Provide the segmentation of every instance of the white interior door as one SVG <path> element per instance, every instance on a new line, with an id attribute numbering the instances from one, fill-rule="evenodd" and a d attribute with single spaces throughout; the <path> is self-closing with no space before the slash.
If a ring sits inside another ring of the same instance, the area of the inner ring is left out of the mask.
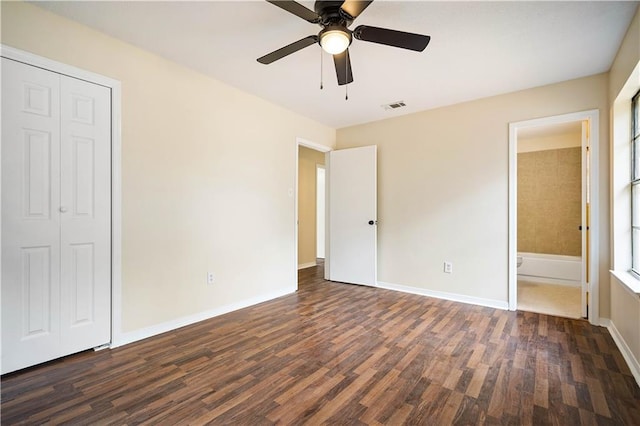
<path id="1" fill-rule="evenodd" d="M 327 228 L 327 238 L 325 266 L 325 278 L 332 281 L 375 286 L 377 277 L 377 171 L 377 156 L 376 145 L 357 148 L 331 151 L 326 154 Z"/>
<path id="2" fill-rule="evenodd" d="M 110 272 L 110 180 L 110 89 L 3 58 L 2 63 L 2 361 L 2 374 L 110 342 L 111 281 Z"/>

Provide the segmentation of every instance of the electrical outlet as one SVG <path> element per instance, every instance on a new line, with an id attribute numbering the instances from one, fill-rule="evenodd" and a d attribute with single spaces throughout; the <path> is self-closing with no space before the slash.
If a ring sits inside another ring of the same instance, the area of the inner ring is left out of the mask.
<path id="1" fill-rule="evenodd" d="M 446 261 L 444 263 L 444 272 L 447 273 L 452 273 L 452 262 Z"/>
<path id="2" fill-rule="evenodd" d="M 215 280 L 215 278 L 213 272 L 208 272 L 207 275 L 207 284 L 212 285 L 210 284 L 214 284 Z"/>

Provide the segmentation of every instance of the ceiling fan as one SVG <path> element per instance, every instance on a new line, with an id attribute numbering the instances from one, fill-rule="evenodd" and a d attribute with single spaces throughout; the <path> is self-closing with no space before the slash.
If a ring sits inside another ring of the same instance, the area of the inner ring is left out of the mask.
<path id="1" fill-rule="evenodd" d="M 354 39 L 422 52 L 430 42 L 430 36 L 405 32 L 382 28 L 363 25 L 356 27 L 353 31 L 348 28 L 353 22 L 373 1 L 348 0 L 342 1 L 316 1 L 314 5 L 314 12 L 296 1 L 266 0 L 270 3 L 311 23 L 320 25 L 323 29 L 316 35 L 311 35 L 272 52 L 256 60 L 263 64 L 269 64 L 318 42 L 323 50 L 333 55 L 338 84 L 343 85 L 351 83 L 353 78 L 348 48 Z"/>

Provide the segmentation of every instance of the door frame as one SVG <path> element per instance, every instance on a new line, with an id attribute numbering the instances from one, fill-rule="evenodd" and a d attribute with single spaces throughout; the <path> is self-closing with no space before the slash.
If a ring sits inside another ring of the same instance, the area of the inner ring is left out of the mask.
<path id="1" fill-rule="evenodd" d="M 318 237 L 322 236 L 322 255 L 323 253 L 322 259 L 326 258 L 326 209 L 326 166 L 323 164 L 316 164 L 316 258 L 319 258 L 318 254 L 318 241 L 321 239 Z M 319 178 L 318 180 L 320 170 L 324 171 L 323 172 L 323 185 L 322 192 L 324 195 L 324 209 L 319 209 L 319 201 L 323 198 L 318 196 L 320 191 L 319 190 Z M 319 232 L 318 225 L 321 221 L 317 220 L 318 217 L 321 210 L 324 210 L 322 217 L 324 218 L 322 228 L 322 234 Z"/>
<path id="2" fill-rule="evenodd" d="M 110 347 L 116 347 L 122 333 L 122 229 L 121 206 L 122 191 L 121 174 L 121 82 L 117 80 L 69 65 L 19 49 L 0 44 L 0 56 L 9 59 L 26 64 L 109 88 L 111 92 L 111 300 L 111 336 Z"/>
<path id="3" fill-rule="evenodd" d="M 324 153 L 331 151 L 333 148 L 310 141 L 300 137 L 296 137 L 295 154 L 295 179 L 293 191 L 294 203 L 294 265 L 296 289 L 297 289 L 299 284 L 297 279 L 298 263 L 298 223 L 299 219 L 298 215 L 299 201 L 298 193 L 299 185 L 299 156 L 300 146 L 312 149 Z M 327 233 L 327 229 L 325 226 L 325 236 Z"/>
<path id="4" fill-rule="evenodd" d="M 517 310 L 517 135 L 519 129 L 530 127 L 580 121 L 587 122 L 589 138 L 589 159 L 590 183 L 589 187 L 590 209 L 590 227 L 589 256 L 591 260 L 589 264 L 589 306 L 588 319 L 591 324 L 600 325 L 599 308 L 599 198 L 598 164 L 599 160 L 599 109 L 590 110 L 522 121 L 509 123 L 509 143 L 508 226 L 508 290 L 509 310 Z M 583 153 L 586 148 L 584 137 L 582 144 Z"/>

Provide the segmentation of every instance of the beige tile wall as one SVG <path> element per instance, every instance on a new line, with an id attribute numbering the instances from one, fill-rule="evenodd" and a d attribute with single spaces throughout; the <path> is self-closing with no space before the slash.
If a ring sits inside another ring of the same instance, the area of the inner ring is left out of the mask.
<path id="1" fill-rule="evenodd" d="M 522 153 L 518 153 L 518 252 L 526 252 L 581 256 L 581 234 L 578 228 L 581 222 L 581 147 L 568 148 Z"/>

